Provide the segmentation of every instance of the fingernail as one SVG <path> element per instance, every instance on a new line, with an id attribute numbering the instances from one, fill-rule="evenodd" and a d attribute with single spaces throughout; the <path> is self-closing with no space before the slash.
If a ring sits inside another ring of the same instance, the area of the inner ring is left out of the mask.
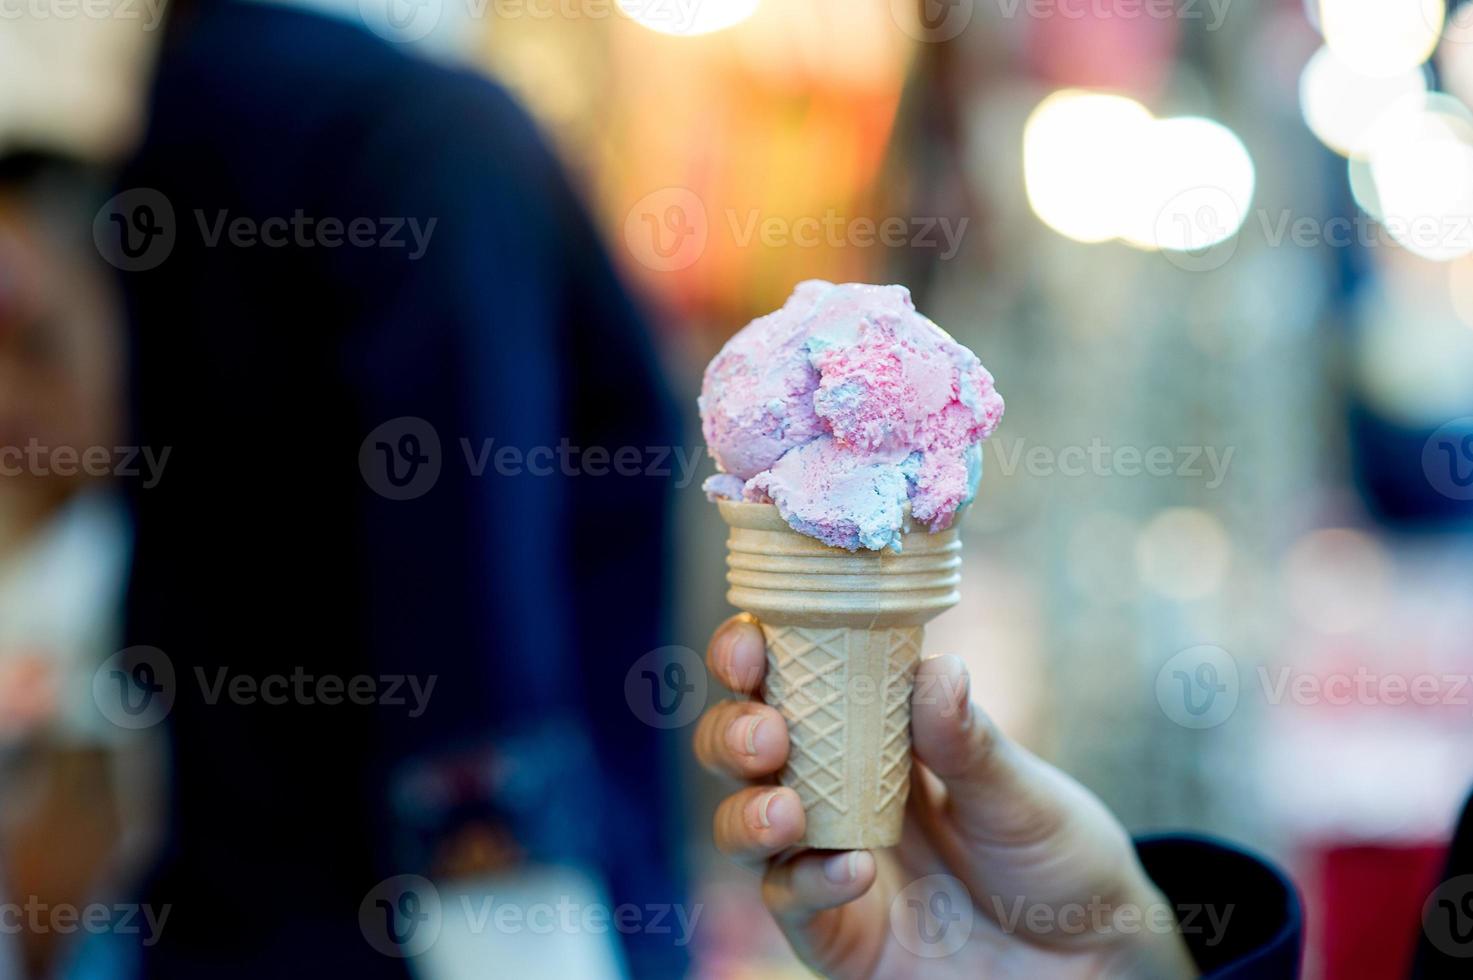
<path id="1" fill-rule="evenodd" d="M 761 715 L 755 715 L 748 718 L 739 718 L 729 726 L 727 734 L 727 742 L 732 751 L 751 757 L 757 755 L 757 732 L 762 723 L 763 719 Z"/>
<path id="2" fill-rule="evenodd" d="M 829 881 L 836 884 L 842 884 L 854 881 L 857 876 L 858 851 L 850 851 L 845 853 L 837 854 L 827 859 L 824 864 L 824 874 Z"/>
<path id="3" fill-rule="evenodd" d="M 729 626 L 722 630 L 717 640 L 715 658 L 717 668 L 724 676 L 730 676 L 732 660 L 732 649 L 735 633 L 735 629 Z"/>
<path id="4" fill-rule="evenodd" d="M 757 801 L 757 818 L 759 826 L 765 829 L 771 826 L 769 811 L 771 806 L 778 794 L 774 791 L 766 794 Z"/>

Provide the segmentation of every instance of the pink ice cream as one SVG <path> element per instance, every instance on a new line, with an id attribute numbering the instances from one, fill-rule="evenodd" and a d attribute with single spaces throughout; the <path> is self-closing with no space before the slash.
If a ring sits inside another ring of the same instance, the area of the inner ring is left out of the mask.
<path id="1" fill-rule="evenodd" d="M 899 549 L 905 503 L 910 502 L 912 519 L 934 532 L 948 528 L 958 508 L 973 498 L 981 475 L 980 443 L 991 434 L 1003 414 L 1004 403 L 977 357 L 916 310 L 906 287 L 802 282 L 781 310 L 757 319 L 734 336 L 707 368 L 699 403 L 707 445 L 721 472 L 704 484 L 709 496 L 773 503 L 791 527 L 837 548 Z"/>

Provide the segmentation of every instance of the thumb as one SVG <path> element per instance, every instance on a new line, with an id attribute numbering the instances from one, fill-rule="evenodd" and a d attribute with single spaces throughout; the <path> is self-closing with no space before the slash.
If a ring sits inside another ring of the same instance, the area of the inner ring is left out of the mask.
<path id="1" fill-rule="evenodd" d="M 971 698 L 970 675 L 961 659 L 953 654 L 925 660 L 918 669 L 912 704 L 912 731 L 915 756 L 946 786 L 948 816 L 966 838 L 976 843 L 1009 845 L 1031 843 L 1053 836 L 1065 821 L 1074 787 L 1071 781 L 1004 736 Z"/>

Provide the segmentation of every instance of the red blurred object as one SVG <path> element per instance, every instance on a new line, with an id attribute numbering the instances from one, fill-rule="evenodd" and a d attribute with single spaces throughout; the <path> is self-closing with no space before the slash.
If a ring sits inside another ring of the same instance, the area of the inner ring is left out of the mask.
<path id="1" fill-rule="evenodd" d="M 1443 843 L 1408 844 L 1402 845 L 1328 845 L 1309 854 L 1309 872 L 1304 878 L 1311 957 L 1320 963 L 1323 980 L 1361 980 L 1407 976 L 1421 926 L 1421 907 L 1438 883 L 1447 852 Z"/>
<path id="2" fill-rule="evenodd" d="M 1144 3 L 1133 17 L 1101 8 L 1101 4 L 1078 0 L 1060 0 L 1057 9 L 1048 6 L 1053 15 L 1035 17 L 1028 41 L 1028 61 L 1039 76 L 1053 85 L 1119 90 L 1144 99 L 1161 90 L 1175 60 L 1181 29 L 1176 17 L 1150 16 Z"/>

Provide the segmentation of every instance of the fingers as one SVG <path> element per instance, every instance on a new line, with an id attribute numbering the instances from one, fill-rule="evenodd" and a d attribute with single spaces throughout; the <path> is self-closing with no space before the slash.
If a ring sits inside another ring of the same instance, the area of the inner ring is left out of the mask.
<path id="1" fill-rule="evenodd" d="M 787 929 L 803 929 L 820 913 L 846 904 L 863 896 L 875 882 L 877 869 L 874 855 L 868 851 L 805 851 L 790 861 L 776 863 L 769 870 L 763 881 L 763 898 L 776 919 Z"/>
<path id="2" fill-rule="evenodd" d="M 765 642 L 761 631 L 753 618 L 745 614 L 740 614 L 729 619 L 716 630 L 708 647 L 707 656 L 708 667 L 714 676 L 729 689 L 739 695 L 756 695 L 760 690 L 766 667 Z"/>
<path id="3" fill-rule="evenodd" d="M 743 780 L 757 779 L 777 773 L 787 760 L 789 749 L 787 724 L 777 710 L 760 702 L 726 701 L 718 704 L 706 712 L 699 722 L 694 739 L 695 754 L 702 766 L 714 772 Z"/>
<path id="4" fill-rule="evenodd" d="M 819 975 L 836 977 L 888 975 L 881 966 L 891 934 L 888 925 L 889 905 L 894 892 L 886 883 L 896 868 L 890 860 L 883 872 L 875 855 L 868 851 L 802 851 L 790 859 L 773 862 L 763 880 L 763 899 L 800 959 Z"/>
<path id="5" fill-rule="evenodd" d="M 915 756 L 944 782 L 950 818 L 971 838 L 1006 844 L 1030 843 L 1050 836 L 1067 814 L 1070 789 L 1061 776 L 1000 734 L 990 719 L 970 699 L 970 677 L 960 658 L 950 655 L 924 661 L 918 669 L 913 707 L 912 728 Z"/>
<path id="6" fill-rule="evenodd" d="M 758 863 L 796 844 L 805 830 L 805 816 L 796 793 L 785 787 L 750 787 L 728 797 L 718 806 L 714 820 L 714 839 L 719 851 L 743 863 Z"/>
<path id="7" fill-rule="evenodd" d="M 947 780 L 968 775 L 985 775 L 995 756 L 996 736 L 990 725 L 974 708 L 970 699 L 970 677 L 962 660 L 954 654 L 923 660 L 917 671 L 912 706 L 912 732 L 917 754 L 937 775 Z"/>

